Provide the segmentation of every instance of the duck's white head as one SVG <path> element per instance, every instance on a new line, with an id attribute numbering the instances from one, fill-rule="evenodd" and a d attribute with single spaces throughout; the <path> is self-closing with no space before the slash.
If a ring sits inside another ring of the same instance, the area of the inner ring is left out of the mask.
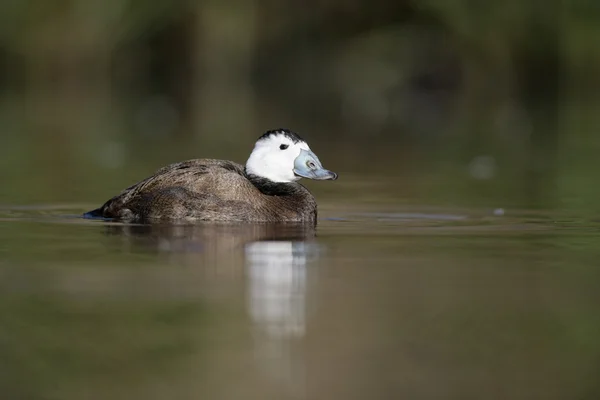
<path id="1" fill-rule="evenodd" d="M 252 152 L 246 164 L 246 173 L 267 179 L 273 182 L 293 182 L 303 178 L 322 180 L 337 180 L 337 174 L 323 168 L 318 158 L 310 149 L 307 143 L 295 133 L 286 129 L 279 129 L 266 132 L 258 139 Z"/>

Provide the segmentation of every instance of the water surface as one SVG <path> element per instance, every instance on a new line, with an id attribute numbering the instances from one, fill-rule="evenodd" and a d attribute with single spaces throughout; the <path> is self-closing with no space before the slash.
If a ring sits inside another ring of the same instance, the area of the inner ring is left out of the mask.
<path id="1" fill-rule="evenodd" d="M 412 208 L 342 209 L 323 205 L 317 230 L 291 225 L 246 225 L 142 226 L 84 220 L 78 217 L 90 205 L 1 207 L 0 211 L 0 369 L 0 392 L 12 399 L 394 399 L 593 399 L 600 393 L 597 375 L 600 365 L 600 286 L 600 222 L 588 219 L 542 212 L 480 210 L 476 211 Z"/>

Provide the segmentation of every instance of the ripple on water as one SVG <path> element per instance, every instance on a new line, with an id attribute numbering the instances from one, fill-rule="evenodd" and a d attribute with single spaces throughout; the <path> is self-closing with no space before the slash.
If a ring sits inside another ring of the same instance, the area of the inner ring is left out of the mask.
<path id="1" fill-rule="evenodd" d="M 522 210 L 498 213 L 497 209 L 493 210 L 436 209 L 429 207 L 413 207 L 403 210 L 383 211 L 357 207 L 340 211 L 328 208 L 320 212 L 319 229 L 349 231 L 354 230 L 358 233 L 376 233 L 382 230 L 389 233 L 395 230 L 399 233 L 404 233 L 408 230 L 415 233 L 420 233 L 425 229 L 437 233 L 442 231 L 458 233 L 472 231 L 522 232 L 526 231 L 555 230 L 563 228 L 596 229 L 600 228 L 600 220 L 589 219 L 556 213 Z M 83 219 L 82 214 L 94 206 L 77 204 L 49 204 L 51 205 L 0 206 L 0 222 L 15 222 L 20 221 L 54 223 L 105 224 L 115 224 L 115 223 Z"/>

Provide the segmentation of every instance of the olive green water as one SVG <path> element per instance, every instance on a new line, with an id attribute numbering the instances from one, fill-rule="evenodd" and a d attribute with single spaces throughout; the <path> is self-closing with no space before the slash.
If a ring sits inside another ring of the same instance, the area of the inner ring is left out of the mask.
<path id="1" fill-rule="evenodd" d="M 600 288 L 600 223 L 570 216 L 523 212 L 494 216 L 485 211 L 402 208 L 354 209 L 339 210 L 324 203 L 317 232 L 292 226 L 242 225 L 216 225 L 145 227 L 86 221 L 75 217 L 85 206 L 5 207 L 0 211 L 0 391 L 6 399 L 426 399 L 593 399 L 600 391 L 596 375 L 600 366 L 599 316 Z"/>

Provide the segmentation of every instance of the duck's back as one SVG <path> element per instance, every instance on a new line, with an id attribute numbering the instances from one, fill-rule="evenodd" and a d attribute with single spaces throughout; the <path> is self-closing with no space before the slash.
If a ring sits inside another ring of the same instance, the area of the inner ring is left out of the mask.
<path id="1" fill-rule="evenodd" d="M 169 165 L 159 170 L 152 176 L 128 188 L 105 203 L 102 207 L 87 214 L 91 217 L 102 217 L 134 222 L 145 222 L 163 220 L 246 221 L 300 221 L 314 218 L 316 214 L 316 205 L 310 193 L 300 185 L 291 192 L 291 196 L 270 196 L 263 193 L 248 179 L 242 165 L 230 161 L 206 159 L 196 159 Z"/>

